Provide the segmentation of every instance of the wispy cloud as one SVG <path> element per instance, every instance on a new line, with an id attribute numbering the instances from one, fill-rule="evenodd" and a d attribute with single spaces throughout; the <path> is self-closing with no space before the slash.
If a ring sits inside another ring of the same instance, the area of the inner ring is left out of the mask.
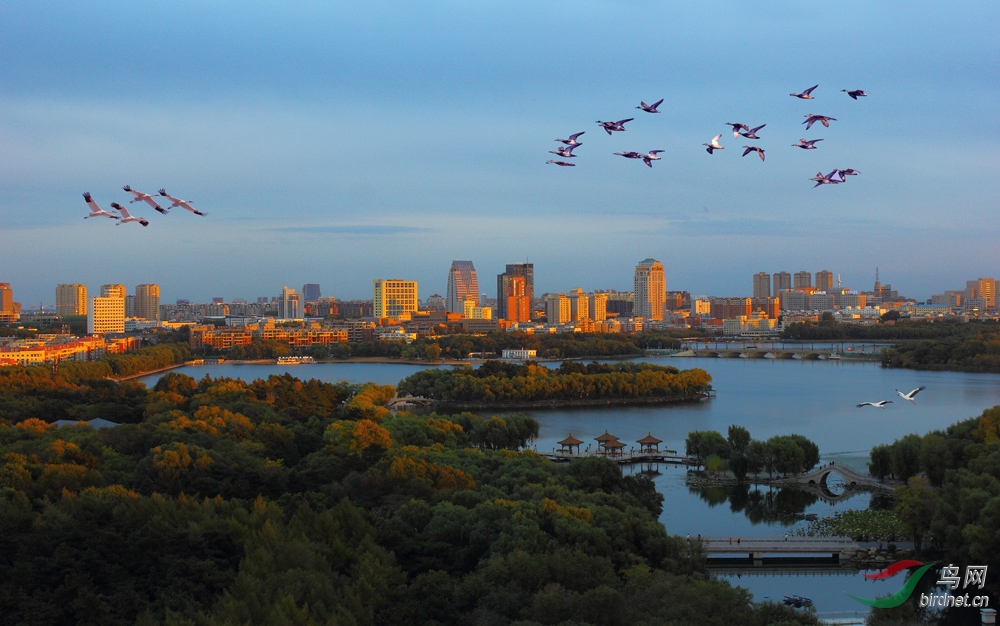
<path id="1" fill-rule="evenodd" d="M 326 226 L 303 226 L 275 228 L 270 230 L 282 232 L 323 234 L 341 234 L 369 236 L 387 236 L 401 234 L 428 233 L 437 232 L 435 229 L 422 227 L 391 225 L 358 224 L 354 225 Z"/>

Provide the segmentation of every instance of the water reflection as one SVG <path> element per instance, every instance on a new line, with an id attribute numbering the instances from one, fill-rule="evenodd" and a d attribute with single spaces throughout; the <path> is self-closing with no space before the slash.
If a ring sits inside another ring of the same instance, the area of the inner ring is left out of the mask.
<path id="1" fill-rule="evenodd" d="M 789 526 L 800 520 L 795 514 L 805 515 L 808 508 L 821 499 L 817 495 L 801 489 L 760 484 L 731 484 L 713 483 L 689 478 L 687 485 L 689 492 L 697 496 L 711 508 L 728 503 L 731 513 L 742 513 L 753 525 L 764 524 L 777 524 Z"/>

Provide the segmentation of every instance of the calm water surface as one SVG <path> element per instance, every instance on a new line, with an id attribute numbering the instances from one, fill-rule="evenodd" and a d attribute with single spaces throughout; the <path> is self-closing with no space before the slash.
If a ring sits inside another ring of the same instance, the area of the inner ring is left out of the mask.
<path id="1" fill-rule="evenodd" d="M 540 436 L 535 445 L 539 453 L 559 447 L 555 443 L 570 434 L 589 443 L 607 430 L 628 444 L 650 433 L 663 441 L 660 447 L 683 451 L 686 434 L 693 430 L 716 430 L 725 435 L 730 424 L 745 426 L 756 440 L 796 432 L 819 444 L 822 462 L 834 461 L 866 472 L 869 449 L 911 433 L 922 434 L 979 414 L 1000 402 L 1000 375 L 885 369 L 875 362 L 718 358 L 648 358 L 640 360 L 683 368 L 700 367 L 711 373 L 717 397 L 702 402 L 654 407 L 620 407 L 541 411 L 532 413 L 540 424 Z M 837 504 L 760 485 L 749 493 L 729 494 L 719 489 L 695 489 L 687 485 L 685 469 L 661 464 L 652 478 L 665 498 L 661 520 L 669 533 L 711 536 L 780 536 L 806 526 L 793 518 L 796 510 L 828 516 L 840 510 L 869 507 L 870 495 L 860 494 Z M 852 570 L 831 575 L 724 574 L 733 583 L 747 588 L 759 599 L 765 596 L 778 600 L 784 595 L 797 594 L 812 598 L 820 612 L 865 610 L 844 592 L 870 598 L 895 591 L 901 586 L 892 580 L 874 584 Z M 336 382 L 392 384 L 426 367 L 419 365 L 347 362 L 284 366 L 223 364 L 183 367 L 175 371 L 194 377 L 234 377 L 248 381 L 286 372 L 300 378 Z M 897 396 L 895 390 L 908 391 L 926 385 L 913 404 Z M 861 401 L 894 400 L 884 409 L 855 407 Z M 151 387 L 162 373 L 139 379 Z M 640 471 L 638 467 L 625 467 L 626 472 Z"/>

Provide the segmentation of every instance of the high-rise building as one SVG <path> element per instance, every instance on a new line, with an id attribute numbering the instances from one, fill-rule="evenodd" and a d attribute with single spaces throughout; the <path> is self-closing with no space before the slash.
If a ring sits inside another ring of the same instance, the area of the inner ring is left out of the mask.
<path id="1" fill-rule="evenodd" d="M 801 288 L 812 288 L 812 277 L 810 272 L 806 271 L 799 271 L 794 274 L 794 288 L 798 289 Z"/>
<path id="2" fill-rule="evenodd" d="M 654 259 L 648 258 L 639 263 L 636 267 L 634 277 L 634 303 L 633 312 L 635 316 L 644 318 L 648 320 L 662 320 L 664 315 L 664 308 L 666 289 L 666 283 L 663 265 Z"/>
<path id="3" fill-rule="evenodd" d="M 0 283 L 0 314 L 4 314 L 4 322 L 8 323 L 13 318 L 14 306 L 12 291 L 9 283 Z"/>
<path id="4" fill-rule="evenodd" d="M 135 317 L 135 295 L 125 295 L 125 315 L 126 319 Z"/>
<path id="5" fill-rule="evenodd" d="M 505 312 L 505 317 L 500 318 L 513 322 L 531 322 L 531 303 L 526 294 L 526 281 L 524 276 L 509 276 L 502 274 L 504 278 L 505 292 L 505 297 L 498 297 L 497 304 L 498 310 L 502 307 Z"/>
<path id="6" fill-rule="evenodd" d="M 426 309 L 441 311 L 445 311 L 447 306 L 447 302 L 445 298 L 438 294 L 433 294 L 427 298 L 426 305 Z"/>
<path id="7" fill-rule="evenodd" d="M 472 262 L 468 260 L 454 260 L 450 268 L 448 277 L 447 294 L 447 310 L 463 314 L 465 300 L 473 299 L 478 307 L 479 299 L 479 292 L 476 272 Z"/>
<path id="8" fill-rule="evenodd" d="M 300 295 L 297 291 L 284 285 L 279 304 L 279 317 L 282 319 L 299 319 L 303 318 L 303 306 Z"/>
<path id="9" fill-rule="evenodd" d="M 832 292 L 834 287 L 833 280 L 833 275 L 831 271 L 827 270 L 822 270 L 815 273 L 815 286 L 816 290 L 821 291 Z"/>
<path id="10" fill-rule="evenodd" d="M 59 284 L 56 288 L 56 314 L 61 317 L 87 315 L 88 302 L 87 301 L 87 289 L 85 285 L 79 284 Z"/>
<path id="11" fill-rule="evenodd" d="M 125 308 L 124 285 L 105 285 L 101 287 L 102 296 L 89 298 L 88 303 L 88 334 L 101 334 L 113 332 L 124 332 Z M 105 287 L 111 288 L 105 291 Z M 106 293 L 111 295 L 102 295 Z"/>
<path id="12" fill-rule="evenodd" d="M 759 272 L 753 276 L 753 298 L 768 298 L 771 294 L 771 275 L 765 272 Z"/>
<path id="13" fill-rule="evenodd" d="M 374 284 L 374 295 L 373 302 L 374 316 L 378 318 L 389 318 L 397 321 L 410 319 L 413 312 L 418 311 L 418 285 L 416 281 L 408 281 L 396 279 L 375 279 Z"/>
<path id="14" fill-rule="evenodd" d="M 506 300 L 505 296 L 508 292 L 508 284 L 507 280 L 511 277 L 518 276 L 524 278 L 524 296 L 527 297 L 529 313 L 531 308 L 533 300 L 533 264 L 527 263 L 517 263 L 515 264 L 506 264 L 504 273 L 497 276 L 497 314 L 499 318 L 511 320 L 505 308 L 506 306 Z M 530 321 L 530 312 L 529 319 L 523 321 Z"/>
<path id="15" fill-rule="evenodd" d="M 571 308 L 570 299 L 563 292 L 558 294 L 548 294 L 545 299 L 546 309 L 546 316 L 548 324 L 563 324 L 571 321 Z"/>
<path id="16" fill-rule="evenodd" d="M 305 302 L 318 302 L 322 296 L 321 295 L 320 284 L 304 284 L 302 290 L 302 295 Z"/>
<path id="17" fill-rule="evenodd" d="M 976 282 L 976 296 L 983 299 L 987 309 L 997 308 L 997 280 L 993 278 L 979 278 Z"/>
<path id="18" fill-rule="evenodd" d="M 160 308 L 160 287 L 156 284 L 140 284 L 135 287 L 134 317 L 158 322 L 160 318 L 159 312 Z"/>
<path id="19" fill-rule="evenodd" d="M 570 316 L 572 321 L 577 321 L 585 319 L 590 319 L 589 306 L 589 300 L 586 293 L 580 288 L 575 289 L 569 296 L 571 309 Z"/>
<path id="20" fill-rule="evenodd" d="M 792 289 L 792 278 L 790 273 L 786 272 L 778 272 L 773 275 L 773 295 L 778 296 L 782 290 Z"/>
<path id="21" fill-rule="evenodd" d="M 604 292 L 596 292 L 589 295 L 589 306 L 591 317 L 595 322 L 605 321 L 607 318 L 607 306 L 609 294 Z"/>

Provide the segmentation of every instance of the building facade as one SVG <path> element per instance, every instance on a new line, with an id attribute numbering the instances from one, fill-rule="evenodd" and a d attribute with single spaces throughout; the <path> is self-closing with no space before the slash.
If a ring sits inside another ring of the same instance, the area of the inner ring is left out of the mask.
<path id="1" fill-rule="evenodd" d="M 410 319 L 413 312 L 418 311 L 418 286 L 417 281 L 410 281 L 395 279 L 375 279 L 374 284 L 374 317 L 379 318 L 389 318 L 397 321 Z"/>
<path id="2" fill-rule="evenodd" d="M 634 292 L 633 315 L 649 320 L 663 320 L 664 306 L 666 298 L 666 285 L 664 267 L 659 261 L 648 257 L 636 266 L 634 277 Z"/>
<path id="3" fill-rule="evenodd" d="M 88 334 L 102 334 L 116 332 L 124 332 L 125 320 L 125 298 L 116 296 L 101 296 L 88 299 Z"/>
<path id="4" fill-rule="evenodd" d="M 810 272 L 806 271 L 799 271 L 794 274 L 794 282 L 793 286 L 795 289 L 808 288 L 812 288 L 812 277 Z"/>
<path id="5" fill-rule="evenodd" d="M 473 263 L 469 260 L 455 260 L 451 265 L 448 276 L 447 295 L 447 310 L 459 313 L 464 312 L 465 301 L 472 299 L 478 307 L 479 301 L 478 281 Z"/>
<path id="6" fill-rule="evenodd" d="M 759 272 L 753 276 L 753 298 L 768 298 L 771 294 L 771 275 L 765 272 Z"/>
<path id="7" fill-rule="evenodd" d="M 571 307 L 570 300 L 566 294 L 561 293 L 559 294 L 548 294 L 545 299 L 546 307 L 546 316 L 548 324 L 552 325 L 563 324 L 571 321 Z"/>
<path id="8" fill-rule="evenodd" d="M 773 275 L 773 293 L 776 297 L 783 290 L 792 289 L 792 275 L 788 272 L 778 272 Z"/>
<path id="9" fill-rule="evenodd" d="M 522 276 L 509 276 L 502 274 L 503 279 L 502 283 L 505 287 L 505 297 L 497 299 L 497 308 L 504 311 L 502 319 L 512 322 L 531 322 L 531 302 L 526 293 L 526 279 Z"/>
<path id="10" fill-rule="evenodd" d="M 156 284 L 140 284 L 135 287 L 134 316 L 141 319 L 156 321 L 160 321 L 160 287 Z"/>
<path id="11" fill-rule="evenodd" d="M 833 273 L 828 270 L 822 270 L 815 273 L 815 287 L 817 291 L 823 291 L 830 292 L 834 290 Z"/>
<path id="12" fill-rule="evenodd" d="M 302 295 L 305 302 L 318 302 L 321 298 L 321 290 L 319 284 L 304 284 L 302 290 Z"/>
<path id="13" fill-rule="evenodd" d="M 88 302 L 87 301 L 87 289 L 85 285 L 79 284 L 59 284 L 56 288 L 56 314 L 62 317 L 87 315 Z"/>
<path id="14" fill-rule="evenodd" d="M 534 295 L 533 286 L 533 264 L 529 263 L 506 264 L 504 273 L 497 276 L 497 317 L 504 319 L 511 319 L 506 309 L 506 295 L 509 290 L 509 279 L 513 277 L 519 277 L 523 278 L 524 284 L 524 295 L 528 300 L 529 318 Z"/>

